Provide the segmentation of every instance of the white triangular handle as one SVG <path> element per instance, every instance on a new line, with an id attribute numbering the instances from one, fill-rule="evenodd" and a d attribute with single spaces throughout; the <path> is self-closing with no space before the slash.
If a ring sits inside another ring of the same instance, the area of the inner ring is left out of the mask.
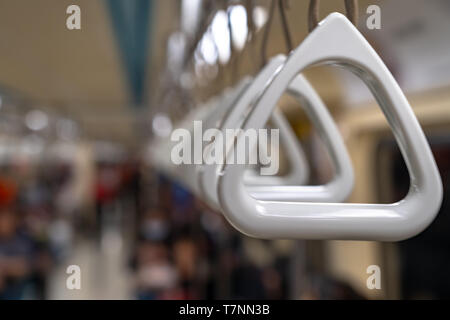
<path id="1" fill-rule="evenodd" d="M 318 95 L 303 76 L 299 75 L 290 83 L 287 91 L 302 103 L 307 113 L 329 150 L 336 172 L 334 179 L 328 184 L 320 186 L 302 186 L 299 182 L 295 185 L 281 185 L 281 182 L 276 183 L 272 176 L 272 185 L 260 186 L 247 186 L 247 181 L 243 180 L 247 191 L 255 198 L 261 200 L 296 201 L 320 201 L 325 202 L 344 201 L 352 191 L 354 180 L 353 169 L 350 158 L 338 129 L 330 114 Z M 249 109 L 254 106 L 254 100 L 260 96 L 262 91 L 270 82 L 286 61 L 286 56 L 279 55 L 270 60 L 268 65 L 261 71 L 227 115 L 220 130 L 241 128 Z M 210 204 L 218 205 L 217 185 L 220 173 L 221 165 L 208 165 L 202 167 L 203 171 L 200 175 L 200 189 Z M 298 143 L 294 135 L 289 141 L 290 145 Z"/>
<path id="2" fill-rule="evenodd" d="M 262 95 L 244 123 L 243 129 L 252 128 L 256 129 L 264 126 L 277 102 L 292 80 L 306 68 L 313 65 L 325 63 L 338 65 L 357 74 L 369 87 L 384 113 L 392 129 L 408 168 L 411 179 L 411 185 L 408 195 L 401 201 L 391 204 L 355 204 L 333 203 L 271 202 L 258 200 L 252 197 L 242 182 L 245 166 L 241 165 L 225 165 L 218 187 L 220 203 L 225 216 L 231 224 L 242 232 L 253 237 L 264 238 L 340 239 L 359 240 L 397 241 L 411 237 L 422 231 L 434 220 L 442 201 L 442 184 L 436 164 L 424 134 L 406 98 L 394 78 L 375 51 L 344 15 L 334 13 L 325 18 L 321 23 L 290 56 L 282 69 Z"/>
<path id="3" fill-rule="evenodd" d="M 177 128 L 181 128 L 188 129 L 191 134 L 191 138 L 195 137 L 194 128 L 194 121 L 201 121 L 202 125 L 202 131 L 219 126 L 241 95 L 253 81 L 250 77 L 246 77 L 239 82 L 233 89 L 228 89 L 223 93 L 221 98 L 206 104 L 206 106 L 193 111 L 185 118 Z M 271 179 L 266 179 L 259 177 L 250 182 L 245 181 L 248 184 L 255 183 L 260 185 L 265 182 L 271 184 L 300 183 L 304 183 L 307 178 L 309 173 L 309 169 L 306 158 L 302 149 L 296 138 L 294 133 L 282 114 L 274 113 L 273 119 L 280 129 L 280 137 L 283 142 L 283 146 L 292 165 L 292 169 L 288 178 L 281 176 L 279 180 Z M 201 170 L 202 165 L 190 164 L 171 165 L 169 159 L 170 151 L 160 153 L 167 157 L 166 163 L 163 167 L 168 174 L 177 180 L 190 191 L 197 196 L 202 197 L 198 182 L 199 182 L 198 175 Z M 199 151 L 193 149 L 195 144 L 200 142 L 191 140 L 182 140 L 185 144 L 183 149 L 191 148 L 191 153 Z M 173 145 L 169 140 L 169 147 L 166 149 L 170 150 Z"/>

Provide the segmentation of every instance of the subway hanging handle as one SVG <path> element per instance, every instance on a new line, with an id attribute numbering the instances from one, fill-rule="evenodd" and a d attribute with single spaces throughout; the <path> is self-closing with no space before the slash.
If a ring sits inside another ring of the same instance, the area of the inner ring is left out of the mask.
<path id="1" fill-rule="evenodd" d="M 242 232 L 253 237 L 269 239 L 286 238 L 397 241 L 413 237 L 425 229 L 435 218 L 441 205 L 443 192 L 441 179 L 429 145 L 407 99 L 392 75 L 375 51 L 350 21 L 342 14 L 332 13 L 313 30 L 300 46 L 293 51 L 283 67 L 276 75 L 257 102 L 243 125 L 243 130 L 263 128 L 278 101 L 296 76 L 308 67 L 319 64 L 337 65 L 354 73 L 362 79 L 373 93 L 388 121 L 407 165 L 411 180 L 411 185 L 408 195 L 401 201 L 391 204 L 321 203 L 266 201 L 254 199 L 242 183 L 245 165 L 225 165 L 218 183 L 218 194 L 224 215 L 233 226 Z M 236 138 L 243 139 L 244 135 Z"/>

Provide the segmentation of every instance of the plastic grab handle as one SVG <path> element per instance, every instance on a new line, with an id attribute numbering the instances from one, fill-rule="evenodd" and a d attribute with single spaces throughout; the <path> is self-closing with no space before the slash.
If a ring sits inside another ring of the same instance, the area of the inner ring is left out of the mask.
<path id="1" fill-rule="evenodd" d="M 290 165 L 288 173 L 281 176 L 273 175 L 260 175 L 257 170 L 247 170 L 244 179 L 245 185 L 252 186 L 270 186 L 293 185 L 302 185 L 307 182 L 310 174 L 310 170 L 307 158 L 294 131 L 288 121 L 280 110 L 277 109 L 273 111 L 270 119 L 274 128 L 279 129 L 279 135 L 282 148 Z M 271 150 L 273 158 L 279 157 L 278 150 Z M 214 186 L 217 193 L 217 181 Z M 264 148 L 265 144 L 261 144 L 260 148 Z"/>
<path id="2" fill-rule="evenodd" d="M 218 184 L 219 199 L 225 216 L 232 225 L 242 232 L 253 237 L 264 238 L 340 239 L 359 240 L 396 241 L 411 237 L 421 232 L 434 220 L 442 201 L 442 184 L 436 164 L 424 134 L 406 98 L 394 78 L 375 51 L 346 17 L 338 13 L 333 13 L 326 18 L 292 53 L 284 66 L 260 98 L 242 128 L 261 128 L 267 121 L 275 105 L 294 77 L 309 66 L 323 63 L 336 64 L 357 74 L 368 86 L 377 100 L 392 129 L 408 168 L 411 180 L 411 185 L 408 195 L 401 201 L 391 204 L 302 203 L 298 202 L 261 201 L 253 198 L 242 182 L 245 166 L 241 165 L 225 165 Z"/>
<path id="3" fill-rule="evenodd" d="M 234 88 L 226 90 L 218 101 L 206 107 L 207 111 L 199 114 L 194 111 L 194 117 L 189 117 L 184 123 L 191 133 L 191 141 L 184 140 L 185 145 L 183 149 L 191 148 L 191 155 L 195 152 L 194 148 L 195 144 L 200 142 L 193 140 L 195 136 L 194 129 L 194 121 L 201 121 L 203 131 L 218 125 L 229 107 L 233 105 L 235 101 L 250 83 L 252 81 L 248 77 L 241 80 Z M 177 180 L 183 184 L 190 192 L 197 196 L 201 196 L 200 188 L 198 184 L 198 177 L 197 170 L 198 164 L 192 163 L 194 164 L 183 164 L 175 166 L 172 168 L 176 173 Z M 195 116 L 197 115 L 202 115 L 199 117 Z"/>
<path id="4" fill-rule="evenodd" d="M 353 169 L 350 158 L 338 129 L 327 109 L 317 94 L 304 77 L 299 75 L 290 83 L 287 91 L 303 104 L 308 115 L 317 128 L 320 135 L 329 150 L 337 174 L 330 183 L 322 186 L 302 186 L 300 182 L 296 185 L 278 185 L 274 183 L 270 186 L 247 186 L 245 178 L 246 189 L 255 199 L 262 200 L 293 201 L 318 201 L 327 202 L 342 201 L 346 199 L 352 191 L 354 180 Z M 261 95 L 261 88 L 270 83 L 276 73 L 280 71 L 286 60 L 285 56 L 280 55 L 273 58 L 254 80 L 228 115 L 222 126 L 221 130 L 232 129 L 242 126 L 248 107 L 255 99 Z M 221 165 L 203 166 L 203 171 L 200 175 L 201 180 L 200 185 L 201 191 L 210 204 L 218 205 L 217 185 L 220 174 Z M 295 141 L 290 143 L 296 143 L 297 138 L 293 137 Z M 272 113 L 272 117 L 276 116 L 276 113 Z"/>

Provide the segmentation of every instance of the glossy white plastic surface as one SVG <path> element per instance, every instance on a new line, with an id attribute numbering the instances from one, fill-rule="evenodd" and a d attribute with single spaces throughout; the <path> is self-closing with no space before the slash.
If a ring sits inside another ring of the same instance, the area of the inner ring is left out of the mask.
<path id="1" fill-rule="evenodd" d="M 334 164 L 336 175 L 329 184 L 317 186 L 304 186 L 297 182 L 296 185 L 287 185 L 275 177 L 263 177 L 267 185 L 249 186 L 245 175 L 244 182 L 247 191 L 256 199 L 261 200 L 294 201 L 310 201 L 333 202 L 344 201 L 352 191 L 354 180 L 353 169 L 350 158 L 338 129 L 328 110 L 314 90 L 303 76 L 297 75 L 289 85 L 287 92 L 301 102 L 310 118 L 326 145 Z M 241 97 L 224 121 L 221 130 L 238 128 L 242 125 L 249 108 L 256 98 L 260 96 L 261 92 L 280 69 L 286 61 L 286 56 L 279 55 L 273 58 L 254 80 Z M 221 165 L 204 165 L 200 174 L 200 190 L 209 204 L 218 208 L 217 182 L 219 178 Z M 294 134 L 286 133 L 288 146 L 298 143 Z M 275 118 L 279 117 L 277 112 L 271 115 Z"/>
<path id="2" fill-rule="evenodd" d="M 279 133 L 281 148 L 275 148 L 270 151 L 272 159 L 279 159 L 280 154 L 278 149 L 281 149 L 289 161 L 290 166 L 288 172 L 282 175 L 261 175 L 257 168 L 254 170 L 247 170 L 244 177 L 245 184 L 249 186 L 268 186 L 291 185 L 300 185 L 304 184 L 308 181 L 310 173 L 309 163 L 298 139 L 293 129 L 281 111 L 276 109 L 273 112 L 270 119 L 273 128 L 278 129 Z M 258 148 L 267 148 L 263 144 Z M 217 188 L 217 182 L 215 185 L 215 191 Z M 235 129 L 239 128 L 241 126 L 236 126 Z"/>
<path id="3" fill-rule="evenodd" d="M 291 165 L 291 169 L 288 175 L 280 177 L 247 175 L 244 179 L 245 183 L 249 185 L 274 185 L 301 184 L 305 182 L 309 176 L 309 168 L 308 163 L 300 144 L 291 127 L 281 112 L 275 110 L 272 115 L 271 119 L 275 127 L 279 129 L 279 133 L 283 148 Z M 220 112 L 213 111 L 206 119 L 203 123 L 203 129 L 206 130 L 210 128 L 220 128 L 230 120 L 238 116 L 243 120 L 243 112 L 249 107 L 249 103 L 246 105 L 241 102 L 246 97 L 250 97 L 254 101 L 262 91 L 266 83 L 285 59 L 284 57 L 276 62 L 276 68 L 272 68 L 270 73 L 266 72 L 266 80 L 245 78 L 241 83 L 246 84 L 237 90 L 240 94 L 229 97 L 226 103 L 220 106 Z M 209 189 L 203 188 L 201 176 L 205 167 L 214 165 L 200 165 L 196 167 L 197 180 L 201 197 L 212 206 L 217 207 L 218 203 L 217 196 L 217 182 L 214 186 L 215 199 L 213 203 L 209 197 Z M 189 171 L 188 175 L 194 174 Z M 211 148 L 212 144 L 206 147 Z M 234 129 L 240 127 L 236 125 Z M 246 170 L 249 171 L 253 173 L 253 170 Z M 240 113 L 235 111 L 242 111 Z"/>
<path id="4" fill-rule="evenodd" d="M 203 132 L 218 125 L 229 107 L 233 105 L 236 100 L 251 82 L 251 78 L 244 78 L 233 88 L 228 90 L 223 93 L 222 97 L 218 99 L 218 102 L 208 105 L 198 112 L 193 111 L 193 116 L 188 116 L 183 122 L 183 127 L 187 129 L 191 132 L 191 142 L 184 141 L 186 144 L 184 148 L 189 148 L 188 142 L 191 148 L 191 154 L 195 153 L 194 147 L 195 143 L 199 143 L 199 141 L 194 141 L 194 121 L 201 121 Z M 198 164 L 183 164 L 179 165 L 171 165 L 171 171 L 176 173 L 176 179 L 185 187 L 196 196 L 201 196 L 200 189 L 199 190 L 197 170 Z M 170 155 L 166 161 L 170 161 Z M 173 144 L 169 144 L 171 149 Z"/>
<path id="5" fill-rule="evenodd" d="M 403 200 L 392 204 L 363 204 L 262 201 L 253 198 L 242 181 L 245 165 L 225 165 L 218 185 L 219 199 L 224 215 L 232 225 L 245 234 L 260 238 L 341 239 L 360 240 L 397 241 L 417 235 L 433 221 L 441 205 L 443 192 L 441 179 L 434 159 L 424 134 L 406 98 L 394 78 L 375 51 L 344 15 L 333 13 L 323 20 L 320 24 L 289 57 L 285 65 L 262 95 L 244 123 L 243 128 L 260 128 L 265 124 L 277 102 L 292 80 L 307 67 L 318 64 L 326 63 L 338 65 L 355 73 L 365 82 L 377 100 L 392 129 L 409 171 L 411 181 L 409 193 Z"/>
<path id="6" fill-rule="evenodd" d="M 187 115 L 175 128 L 187 129 L 190 133 L 192 139 L 194 136 L 194 121 L 201 121 L 203 131 L 219 126 L 225 117 L 231 107 L 233 107 L 239 97 L 252 81 L 251 77 L 246 77 L 239 82 L 234 88 L 227 88 L 220 97 L 212 99 L 204 105 L 190 111 Z M 284 149 L 291 162 L 292 168 L 287 176 L 283 176 L 277 181 L 272 180 L 268 183 L 288 184 L 293 183 L 301 183 L 305 181 L 309 174 L 309 168 L 302 149 L 296 138 L 294 133 L 287 121 L 281 113 L 274 112 L 272 120 L 276 127 L 280 128 L 280 134 Z M 165 173 L 176 180 L 194 194 L 200 197 L 198 186 L 198 169 L 202 165 L 190 164 L 184 164 L 176 165 L 172 163 L 170 155 L 172 148 L 175 144 L 168 138 L 160 139 L 153 143 L 153 157 L 152 161 Z M 250 176 L 245 179 L 250 180 L 249 184 L 258 184 L 263 185 L 265 180 L 264 177 L 257 177 L 253 178 Z M 184 140 L 184 149 L 191 147 L 191 155 L 193 152 L 194 140 L 189 141 Z M 254 170 L 247 170 L 248 173 Z"/>
<path id="7" fill-rule="evenodd" d="M 151 156 L 152 163 L 160 170 L 170 177 L 177 181 L 187 188 L 191 190 L 194 194 L 198 194 L 198 190 L 193 188 L 197 187 L 192 182 L 196 179 L 192 165 L 175 165 L 171 160 L 171 152 L 175 143 L 170 140 L 170 136 L 166 138 L 160 138 L 153 142 Z M 196 119 L 201 119 L 205 118 L 218 102 L 216 99 L 213 99 L 205 105 L 191 111 L 188 114 L 182 121 L 176 125 L 176 128 L 182 128 L 190 130 L 193 122 Z M 188 169 L 189 166 L 191 170 Z"/>

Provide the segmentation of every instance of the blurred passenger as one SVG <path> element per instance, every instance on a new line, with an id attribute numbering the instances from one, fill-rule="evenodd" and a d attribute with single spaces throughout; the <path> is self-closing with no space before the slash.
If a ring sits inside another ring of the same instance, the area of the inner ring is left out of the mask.
<path id="1" fill-rule="evenodd" d="M 24 298 L 32 271 L 33 259 L 33 245 L 31 240 L 25 232 L 20 229 L 20 221 L 17 212 L 14 212 L 10 204 L 14 199 L 5 199 L 4 185 L 1 189 L 0 223 L 0 299 L 19 299 Z M 13 195 L 6 195 L 7 198 Z"/>
<path id="2" fill-rule="evenodd" d="M 183 237 L 177 240 L 176 240 L 173 246 L 173 251 L 174 259 L 179 276 L 179 284 L 185 299 L 199 299 L 198 290 L 196 287 L 199 283 L 200 278 L 198 274 L 202 262 L 198 254 L 196 243 L 194 243 L 193 239 L 187 237 Z"/>
<path id="3" fill-rule="evenodd" d="M 169 260 L 167 247 L 162 243 L 146 241 L 139 245 L 137 256 L 137 297 L 142 300 L 159 299 L 165 297 L 171 297 L 172 291 L 176 289 L 177 278 L 177 274 L 175 269 Z"/>

